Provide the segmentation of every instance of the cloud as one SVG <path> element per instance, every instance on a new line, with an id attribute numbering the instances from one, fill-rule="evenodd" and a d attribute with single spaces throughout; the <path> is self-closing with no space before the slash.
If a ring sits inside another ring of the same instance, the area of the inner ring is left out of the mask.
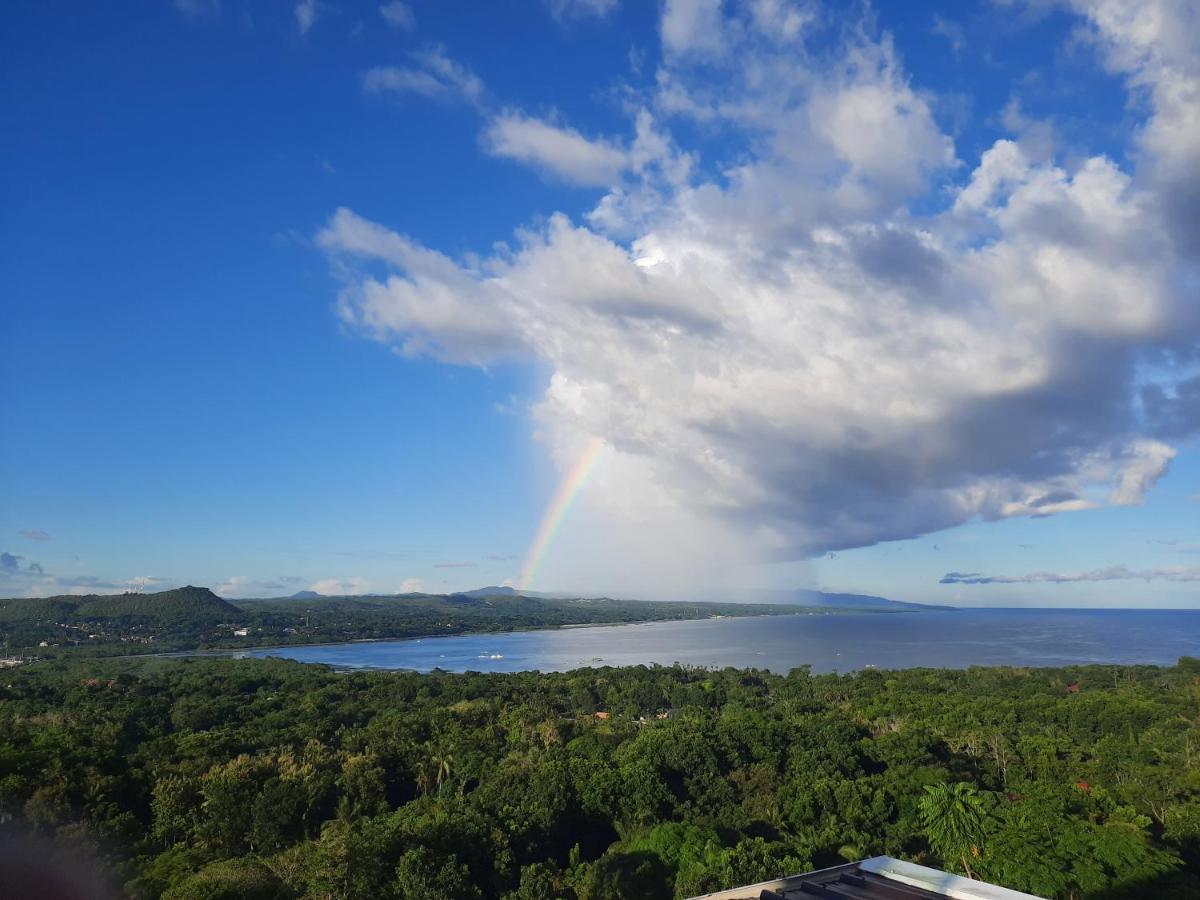
<path id="1" fill-rule="evenodd" d="M 1162 567 L 1138 570 L 1133 570 L 1124 565 L 1118 565 L 1088 571 L 1071 573 L 1045 572 L 1036 572 L 1018 576 L 988 576 L 977 573 L 946 573 L 938 583 L 965 585 L 1050 583 L 1054 584 L 1127 580 L 1182 582 L 1200 582 L 1200 567 Z"/>
<path id="2" fill-rule="evenodd" d="M 389 25 L 404 30 L 411 30 L 416 26 L 415 17 L 410 5 L 400 0 L 394 0 L 383 4 L 379 7 L 380 14 Z"/>
<path id="3" fill-rule="evenodd" d="M 965 32 L 961 25 L 938 14 L 934 14 L 933 23 L 930 28 L 930 33 L 945 38 L 949 43 L 955 57 L 960 55 L 966 44 Z"/>
<path id="4" fill-rule="evenodd" d="M 53 578 L 42 593 L 50 594 L 124 593 L 129 590 L 133 583 L 133 579 L 121 582 L 115 582 L 111 580 L 91 575 L 79 575 L 57 577 Z"/>
<path id="5" fill-rule="evenodd" d="M 489 554 L 484 557 L 489 561 L 514 561 L 520 559 L 520 557 L 514 554 Z"/>
<path id="6" fill-rule="evenodd" d="M 1142 389 L 1141 398 L 1146 415 L 1158 435 L 1167 439 L 1184 438 L 1200 429 L 1200 375 L 1168 386 L 1149 384 Z"/>
<path id="7" fill-rule="evenodd" d="M 1019 146 L 1025 155 L 1039 162 L 1044 162 L 1053 158 L 1059 144 L 1059 140 L 1056 129 L 1052 121 L 1047 119 L 1036 119 L 1025 114 L 1018 98 L 1012 97 L 1003 109 L 1001 120 L 1004 127 L 1017 136 Z"/>
<path id="8" fill-rule="evenodd" d="M 8 553 L 0 553 L 0 596 L 15 596 L 36 597 L 43 596 L 122 593 L 134 590 L 164 590 L 176 585 L 173 580 L 151 576 L 140 576 L 118 581 L 93 575 L 63 575 L 47 572 L 40 563 L 30 562 L 23 567 L 19 563 L 25 558 Z"/>
<path id="9" fill-rule="evenodd" d="M 550 13 L 557 21 L 564 22 L 569 20 L 591 18 L 602 19 L 614 11 L 619 4 L 619 0 L 543 0 Z"/>
<path id="10" fill-rule="evenodd" d="M 293 11 L 299 33 L 303 36 L 308 34 L 320 16 L 320 8 L 315 0 L 301 0 L 295 6 Z"/>
<path id="11" fill-rule="evenodd" d="M 485 148 L 493 155 L 511 159 L 528 164 L 545 173 L 576 185 L 601 186 L 612 184 L 630 163 L 627 152 L 602 139 L 588 139 L 574 129 L 562 127 L 511 110 L 493 119 L 483 133 Z"/>
<path id="12" fill-rule="evenodd" d="M 442 47 L 435 47 L 413 54 L 414 66 L 379 66 L 366 71 L 363 76 L 363 87 L 369 93 L 415 94 L 439 102 L 465 102 L 477 105 L 483 98 L 484 86 L 481 80 L 467 68 L 449 58 Z"/>
<path id="13" fill-rule="evenodd" d="M 467 561 L 452 561 L 446 562 L 435 563 L 432 567 L 442 569 L 450 569 L 473 568 L 477 565 L 475 562 Z"/>
<path id="14" fill-rule="evenodd" d="M 359 575 L 349 578 L 342 579 L 328 578 L 319 580 L 311 584 L 307 589 L 320 594 L 330 596 L 342 596 L 357 595 L 367 593 L 367 580 Z"/>
<path id="15" fill-rule="evenodd" d="M 421 579 L 417 578 L 409 578 L 402 581 L 399 588 L 398 593 L 419 593 L 423 591 L 423 583 Z"/>
<path id="16" fill-rule="evenodd" d="M 246 576 L 232 576 L 212 587 L 213 592 L 222 597 L 252 597 L 277 596 L 293 592 L 296 586 L 306 580 L 300 576 L 282 576 L 272 579 L 253 578 Z"/>
<path id="17" fill-rule="evenodd" d="M 32 528 L 28 529 L 20 529 L 18 533 L 22 536 L 29 540 L 44 542 L 53 540 L 52 536 L 43 530 L 39 529 Z"/>
<path id="18" fill-rule="evenodd" d="M 177 11 L 188 18 L 197 20 L 206 19 L 216 19 L 220 18 L 222 11 L 220 0 L 174 0 L 174 5 Z"/>
<path id="19" fill-rule="evenodd" d="M 577 219 L 553 214 L 489 256 L 454 259 L 347 209 L 337 210 L 317 238 L 342 282 L 337 311 L 348 327 L 409 355 L 483 367 L 514 360 L 535 363 L 550 373 L 534 414 L 549 454 L 565 470 L 594 436 L 605 440 L 605 459 L 586 490 L 583 515 L 608 524 L 612 546 L 652 560 L 687 552 L 699 559 L 795 559 L 934 532 L 973 520 L 1052 515 L 1140 502 L 1171 465 L 1175 440 L 1200 428 L 1189 406 L 1200 327 L 1188 274 L 1196 262 L 1177 206 L 1200 165 L 1189 167 L 1193 110 L 1163 84 L 1186 88 L 1195 65 L 1167 18 L 1144 33 L 1106 6 L 1085 9 L 1097 48 L 1146 106 L 1126 164 L 1102 154 L 1045 158 L 1001 135 L 976 158 L 964 159 L 934 118 L 931 96 L 914 86 L 889 38 L 855 22 L 832 52 L 806 19 L 786 36 L 764 25 L 756 6 L 666 3 L 661 26 L 665 55 L 650 94 L 631 107 L 630 139 L 587 137 L 559 123 L 506 112 L 485 129 L 485 147 L 577 183 L 603 186 L 593 211 Z M 731 146 L 713 161 L 709 145 L 678 146 L 699 125 Z M 1151 370 L 1161 397 L 1144 393 Z M 1187 208 L 1200 223 L 1200 201 Z"/>
<path id="20" fill-rule="evenodd" d="M 675 54 L 720 53 L 724 48 L 722 36 L 724 29 L 721 13 L 721 0 L 665 0 L 660 25 L 662 45 L 665 52 Z"/>

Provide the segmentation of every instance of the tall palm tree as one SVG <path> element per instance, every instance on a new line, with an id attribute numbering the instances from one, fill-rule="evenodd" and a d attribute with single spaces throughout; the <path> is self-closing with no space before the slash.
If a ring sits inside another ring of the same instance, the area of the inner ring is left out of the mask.
<path id="1" fill-rule="evenodd" d="M 452 772 L 453 760 L 453 756 L 446 754 L 435 755 L 432 760 L 436 769 L 436 784 L 439 791 L 444 783 L 448 783 Z"/>
<path id="2" fill-rule="evenodd" d="M 959 858 L 968 877 L 974 877 L 968 857 L 979 857 L 987 815 L 986 796 L 970 784 L 961 782 L 953 784 L 925 785 L 925 796 L 919 800 L 920 817 L 931 846 L 945 859 Z"/>

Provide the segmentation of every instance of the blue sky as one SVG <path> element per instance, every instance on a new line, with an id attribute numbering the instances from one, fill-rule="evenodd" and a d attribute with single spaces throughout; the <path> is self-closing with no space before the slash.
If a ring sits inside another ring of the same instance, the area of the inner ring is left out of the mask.
<path id="1" fill-rule="evenodd" d="M 125 5 L 33 3 L 6 10 L 0 31 L 4 322 L 0 354 L 8 401 L 0 463 L 0 594 L 123 589 L 128 585 L 209 584 L 231 596 L 464 588 L 516 579 L 547 502 L 588 439 L 607 446 L 533 586 L 642 596 L 805 585 L 964 605 L 1200 606 L 1200 326 L 1197 317 L 1197 121 L 1170 98 L 1197 88 L 1194 5 L 1148 2 L 1147 21 L 1112 16 L 1106 3 L 875 4 L 539 2 L 509 4 L 165 1 Z"/>

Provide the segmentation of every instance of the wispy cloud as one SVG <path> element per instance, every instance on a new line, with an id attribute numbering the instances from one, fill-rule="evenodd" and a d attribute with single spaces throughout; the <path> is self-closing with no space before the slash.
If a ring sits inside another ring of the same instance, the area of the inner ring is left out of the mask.
<path id="1" fill-rule="evenodd" d="M 379 7 L 380 15 L 391 26 L 405 30 L 412 30 L 416 23 L 414 14 L 410 5 L 400 0 L 392 0 L 392 2 L 384 3 Z"/>
<path id="2" fill-rule="evenodd" d="M 303 36 L 308 34 L 320 16 L 321 8 L 315 0 L 301 0 L 295 6 L 293 11 L 299 33 Z"/>
<path id="3" fill-rule="evenodd" d="M 455 569 L 474 568 L 477 564 L 471 561 L 450 561 L 446 562 L 435 563 L 432 567 L 440 569 Z"/>
<path id="4" fill-rule="evenodd" d="M 930 29 L 930 33 L 943 37 L 948 41 L 955 57 L 960 55 L 966 44 L 965 33 L 961 25 L 936 13 L 933 17 L 933 23 Z"/>
<path id="5" fill-rule="evenodd" d="M 245 576 L 232 576 L 213 586 L 212 590 L 221 597 L 258 597 L 278 595 L 294 591 L 297 586 L 307 580 L 300 576 L 291 575 L 274 578 L 256 578 Z"/>
<path id="6" fill-rule="evenodd" d="M 1127 580 L 1180 582 L 1200 582 L 1200 566 L 1161 567 L 1135 570 L 1123 565 L 1117 565 L 1081 572 L 1035 572 L 1017 576 L 987 575 L 976 573 L 950 572 L 943 576 L 938 583 L 964 585 L 1009 584 L 1101 582 Z"/>
<path id="7" fill-rule="evenodd" d="M 175 9 L 186 17 L 197 20 L 204 19 L 215 19 L 220 18 L 222 11 L 221 0 L 174 0 Z"/>
<path id="8" fill-rule="evenodd" d="M 25 557 L 5 552 L 0 554 L 0 596 L 39 596 L 122 593 L 127 591 L 164 590 L 177 585 L 172 579 L 147 575 L 118 580 L 87 574 L 66 575 L 49 572 L 38 562 L 24 562 Z"/>
<path id="9" fill-rule="evenodd" d="M 591 18 L 602 19 L 615 10 L 619 4 L 619 0 L 542 0 L 553 17 L 560 22 L 572 20 Z"/>
<path id="10" fill-rule="evenodd" d="M 363 88 L 372 93 L 413 94 L 441 102 L 465 102 L 478 105 L 484 94 L 484 83 L 469 69 L 449 58 L 443 47 L 434 47 L 412 55 L 414 66 L 381 66 L 370 69 L 363 74 Z"/>
<path id="11" fill-rule="evenodd" d="M 29 540 L 43 542 L 53 540 L 52 536 L 43 530 L 34 528 L 29 528 L 25 529 L 20 529 L 18 533 L 22 536 Z"/>

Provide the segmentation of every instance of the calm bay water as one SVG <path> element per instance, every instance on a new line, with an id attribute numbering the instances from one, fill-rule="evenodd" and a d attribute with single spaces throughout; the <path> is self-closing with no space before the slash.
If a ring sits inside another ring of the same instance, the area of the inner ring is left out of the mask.
<path id="1" fill-rule="evenodd" d="M 857 670 L 871 665 L 880 668 L 940 667 L 961 668 L 974 665 L 1053 666 L 1082 663 L 1174 664 L 1181 655 L 1200 656 L 1200 611 L 1066 610 L 991 609 L 934 612 L 859 613 L 742 618 L 592 627 L 256 650 L 245 655 L 282 657 L 349 668 L 508 672 L 532 670 L 563 671 L 588 666 L 619 666 L 657 663 L 766 668 L 781 673 L 807 663 L 816 673 Z"/>

